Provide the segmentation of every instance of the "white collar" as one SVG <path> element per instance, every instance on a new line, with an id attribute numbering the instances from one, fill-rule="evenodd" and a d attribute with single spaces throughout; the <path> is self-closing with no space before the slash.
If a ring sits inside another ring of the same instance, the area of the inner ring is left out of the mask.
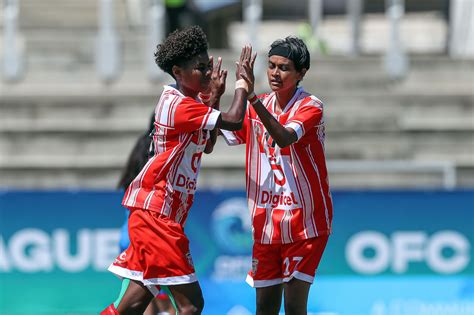
<path id="1" fill-rule="evenodd" d="M 295 92 L 293 96 L 290 100 L 285 106 L 282 110 L 282 113 L 284 113 L 288 111 L 296 101 L 304 90 L 303 87 L 298 87 Z M 273 113 L 277 112 L 276 111 L 276 94 L 277 93 L 273 92 L 274 96 L 273 107 Z"/>
<path id="2" fill-rule="evenodd" d="M 163 86 L 164 90 L 164 92 L 168 91 L 172 91 L 174 93 L 178 94 L 183 97 L 185 97 L 186 96 L 182 94 L 177 88 L 176 84 L 168 84 L 170 85 L 165 85 Z"/>

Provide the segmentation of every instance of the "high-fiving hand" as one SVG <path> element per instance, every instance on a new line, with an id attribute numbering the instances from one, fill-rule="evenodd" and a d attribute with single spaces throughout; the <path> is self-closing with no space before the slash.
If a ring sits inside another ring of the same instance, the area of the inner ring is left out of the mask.
<path id="1" fill-rule="evenodd" d="M 243 79 L 246 83 L 247 89 L 248 94 L 251 94 L 254 90 L 255 77 L 253 72 L 254 70 L 254 65 L 257 53 L 252 54 L 252 49 L 251 45 L 247 44 L 242 49 L 239 61 L 236 64 L 236 80 L 238 81 Z"/>
<path id="2" fill-rule="evenodd" d="M 212 55 L 210 58 L 210 65 L 212 68 L 211 80 L 210 85 L 210 92 L 214 97 L 218 98 L 222 96 L 224 94 L 227 74 L 227 70 L 223 70 L 221 69 L 222 63 L 222 58 L 218 57 L 217 63 L 214 64 L 214 59 Z"/>

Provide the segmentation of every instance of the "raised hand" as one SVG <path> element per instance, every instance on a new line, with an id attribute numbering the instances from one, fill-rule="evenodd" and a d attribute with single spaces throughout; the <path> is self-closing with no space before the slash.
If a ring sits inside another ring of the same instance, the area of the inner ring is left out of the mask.
<path id="1" fill-rule="evenodd" d="M 236 62 L 236 82 L 233 101 L 230 109 L 226 112 L 221 111 L 220 117 L 216 123 L 216 127 L 227 130 L 241 130 L 247 106 L 247 99 L 249 95 L 249 86 L 253 90 L 254 81 L 253 68 L 253 64 L 255 60 L 255 56 L 252 56 L 252 47 L 249 45 L 245 45 L 242 49 L 240 57 L 238 62 Z"/>
<path id="2" fill-rule="evenodd" d="M 254 65 L 256 57 L 256 53 L 252 55 L 252 49 L 251 45 L 245 45 L 242 49 L 239 61 L 236 64 L 236 80 L 240 80 L 242 79 L 246 82 L 247 86 L 247 90 L 249 94 L 253 92 L 254 88 L 255 78 L 253 71 L 254 71 Z"/>
<path id="3" fill-rule="evenodd" d="M 254 73 L 254 66 L 257 55 L 255 52 L 252 56 L 252 49 L 250 46 L 250 60 L 246 62 L 244 62 L 243 66 L 244 74 L 242 74 L 242 78 L 245 80 L 248 85 L 248 93 L 249 95 L 253 93 L 254 91 L 255 78 Z"/>
<path id="4" fill-rule="evenodd" d="M 219 56 L 216 64 L 214 64 L 214 60 L 212 55 L 210 58 L 210 63 L 212 67 L 212 70 L 210 86 L 210 92 L 214 97 L 218 98 L 224 94 L 227 74 L 227 70 L 223 70 L 221 69 L 222 63 L 222 58 L 220 57 Z"/>
<path id="5" fill-rule="evenodd" d="M 242 74 L 245 74 L 245 69 L 244 71 L 243 66 L 246 62 L 250 62 L 252 50 L 252 47 L 248 44 L 247 44 L 242 47 L 241 53 L 239 59 L 240 60 L 236 62 L 236 80 L 242 79 Z"/>

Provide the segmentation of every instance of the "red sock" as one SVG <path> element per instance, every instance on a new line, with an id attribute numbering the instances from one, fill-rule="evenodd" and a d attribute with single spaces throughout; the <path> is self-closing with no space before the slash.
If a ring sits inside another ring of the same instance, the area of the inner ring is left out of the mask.
<path id="1" fill-rule="evenodd" d="M 115 308 L 113 304 L 110 305 L 99 314 L 101 315 L 120 315 L 116 308 Z"/>

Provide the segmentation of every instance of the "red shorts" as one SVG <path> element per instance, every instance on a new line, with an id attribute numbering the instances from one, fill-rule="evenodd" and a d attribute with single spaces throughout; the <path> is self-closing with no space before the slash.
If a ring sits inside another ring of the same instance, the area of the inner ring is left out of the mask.
<path id="1" fill-rule="evenodd" d="M 131 212 L 128 225 L 130 240 L 130 244 L 128 248 L 117 257 L 113 263 L 109 266 L 108 270 L 121 277 L 140 281 L 147 286 L 185 284 L 197 281 L 193 264 L 189 249 L 189 241 L 185 235 L 182 226 L 167 217 L 151 211 L 136 209 Z"/>
<path id="2" fill-rule="evenodd" d="M 288 244 L 266 244 L 254 243 L 252 257 L 252 270 L 248 273 L 246 281 L 251 286 L 256 288 L 261 287 L 266 287 L 288 282 L 294 278 L 307 282 L 312 283 L 318 266 L 328 240 L 328 235 L 325 235 Z"/>

